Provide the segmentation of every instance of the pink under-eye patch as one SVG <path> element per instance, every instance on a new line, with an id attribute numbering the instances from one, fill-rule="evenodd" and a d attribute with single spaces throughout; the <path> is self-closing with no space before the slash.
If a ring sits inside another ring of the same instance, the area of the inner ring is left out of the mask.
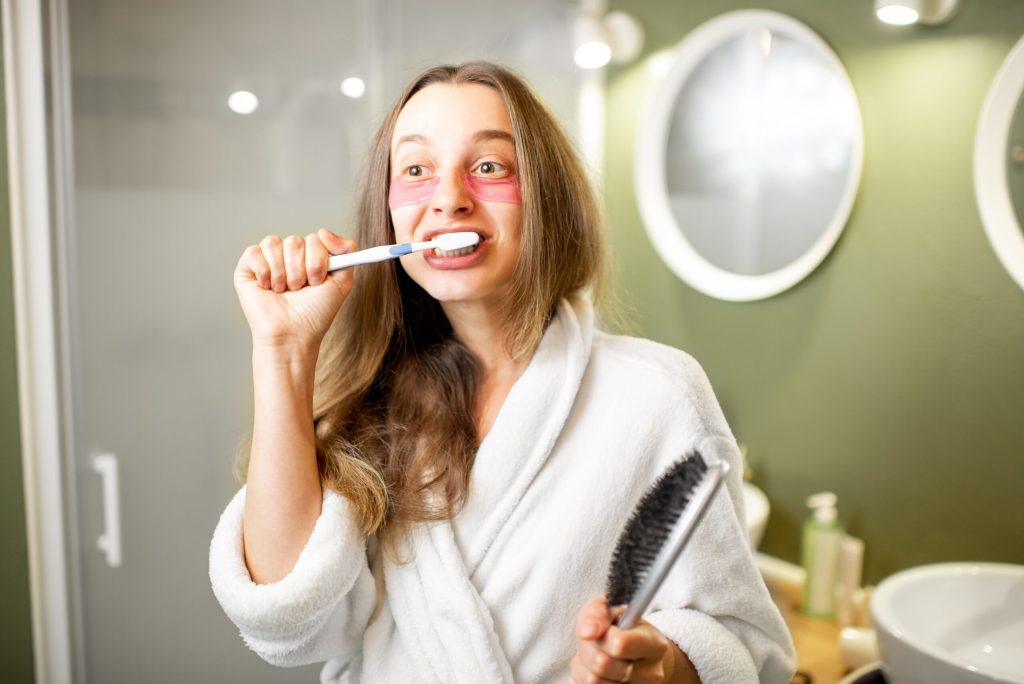
<path id="1" fill-rule="evenodd" d="M 518 178 L 514 176 L 492 179 L 475 176 L 467 173 L 462 176 L 462 183 L 471 196 L 482 201 L 493 201 L 519 204 L 521 200 Z M 388 201 L 389 207 L 393 209 L 425 203 L 432 198 L 440 182 L 440 177 L 424 180 L 408 180 L 397 175 L 391 182 Z"/>
<path id="2" fill-rule="evenodd" d="M 388 199 L 389 207 L 393 209 L 413 205 L 425 203 L 433 196 L 440 181 L 440 177 L 424 180 L 407 180 L 397 175 L 391 182 Z"/>
<path id="3" fill-rule="evenodd" d="M 463 181 L 471 195 L 482 201 L 493 201 L 519 204 L 521 200 L 518 177 L 513 175 L 502 178 L 489 178 L 464 174 Z"/>

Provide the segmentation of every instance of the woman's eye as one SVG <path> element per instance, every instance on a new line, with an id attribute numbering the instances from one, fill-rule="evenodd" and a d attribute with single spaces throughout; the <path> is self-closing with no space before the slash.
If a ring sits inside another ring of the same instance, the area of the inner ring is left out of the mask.
<path id="1" fill-rule="evenodd" d="M 425 169 L 419 165 L 413 165 L 408 168 L 406 172 L 409 176 L 417 178 L 421 177 L 425 174 Z"/>
<path id="2" fill-rule="evenodd" d="M 494 175 L 499 174 L 507 170 L 505 166 L 496 162 L 482 162 L 477 168 L 479 174 L 486 175 Z"/>

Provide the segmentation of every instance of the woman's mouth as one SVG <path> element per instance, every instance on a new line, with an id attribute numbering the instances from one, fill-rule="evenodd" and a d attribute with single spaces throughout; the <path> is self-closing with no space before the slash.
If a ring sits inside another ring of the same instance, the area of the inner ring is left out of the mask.
<path id="1" fill-rule="evenodd" d="M 470 254 L 476 250 L 480 243 L 475 244 L 477 245 L 473 245 L 459 249 L 447 251 L 436 248 L 434 249 L 433 254 L 440 257 L 453 257 L 464 256 Z"/>
<path id="2" fill-rule="evenodd" d="M 423 253 L 425 259 L 430 266 L 441 269 L 457 269 L 472 266 L 479 262 L 483 257 L 490 243 L 490 239 L 481 235 L 481 241 L 474 245 L 454 250 L 445 251 L 436 248 Z"/>

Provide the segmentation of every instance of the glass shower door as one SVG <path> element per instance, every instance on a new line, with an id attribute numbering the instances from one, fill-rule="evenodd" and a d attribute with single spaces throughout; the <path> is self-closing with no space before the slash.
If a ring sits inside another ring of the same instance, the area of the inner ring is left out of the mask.
<path id="1" fill-rule="evenodd" d="M 248 331 L 232 290 L 231 272 L 243 248 L 270 234 L 305 234 L 323 226 L 347 234 L 357 178 L 373 129 L 406 80 L 427 64 L 473 58 L 495 59 L 516 67 L 528 77 L 571 130 L 580 80 L 571 58 L 570 24 L 577 3 L 528 0 L 516 3 L 352 0 L 161 2 L 132 0 L 78 0 L 67 4 L 73 153 L 71 216 L 61 235 L 70 271 L 66 273 L 74 433 L 71 437 L 76 483 L 76 572 L 78 681 L 100 684 L 179 682 L 316 682 L 318 667 L 283 670 L 267 665 L 247 650 L 212 596 L 206 570 L 209 538 L 220 512 L 237 487 L 231 475 L 231 460 L 252 416 Z M 113 568 L 95 543 L 106 528 L 103 479 L 93 468 L 94 458 L 107 453 L 116 461 L 122 563 Z M 256 108 L 246 115 L 230 109 L 229 95 L 243 90 L 256 96 Z M 340 80 L 361 77 L 367 93 L 355 99 L 340 92 Z"/>

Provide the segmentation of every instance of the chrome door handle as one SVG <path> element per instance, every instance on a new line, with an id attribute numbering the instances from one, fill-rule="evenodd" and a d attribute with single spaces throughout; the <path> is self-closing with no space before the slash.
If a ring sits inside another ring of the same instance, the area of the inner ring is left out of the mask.
<path id="1" fill-rule="evenodd" d="M 120 518 L 118 464 L 117 457 L 113 454 L 108 453 L 93 457 L 92 465 L 93 470 L 101 475 L 102 480 L 103 494 L 104 532 L 97 540 L 97 547 L 105 553 L 107 563 L 112 568 L 120 567 L 122 563 L 122 552 Z"/>

